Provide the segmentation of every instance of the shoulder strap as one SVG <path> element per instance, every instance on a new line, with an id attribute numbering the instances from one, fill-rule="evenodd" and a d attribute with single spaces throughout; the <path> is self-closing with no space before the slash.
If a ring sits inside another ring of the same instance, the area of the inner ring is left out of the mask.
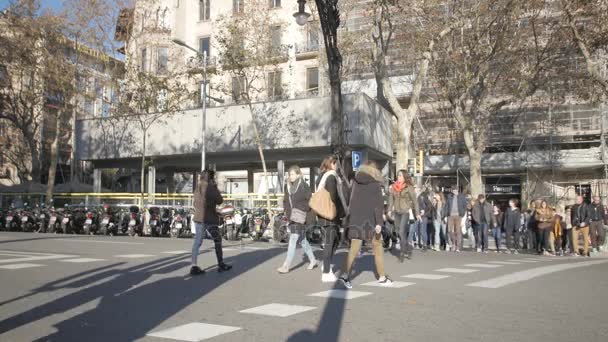
<path id="1" fill-rule="evenodd" d="M 337 173 L 335 171 L 331 170 L 324 173 L 322 177 L 318 187 L 317 190 L 322 189 L 320 188 L 325 188 L 325 184 L 327 179 L 330 175 L 333 175 L 340 184 L 340 181 L 338 181 Z"/>

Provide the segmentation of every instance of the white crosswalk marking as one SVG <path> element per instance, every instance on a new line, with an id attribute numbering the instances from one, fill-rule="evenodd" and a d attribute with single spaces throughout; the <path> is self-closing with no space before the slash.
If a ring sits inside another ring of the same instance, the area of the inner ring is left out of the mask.
<path id="1" fill-rule="evenodd" d="M 490 261 L 488 262 L 493 264 L 508 265 L 520 265 L 523 263 L 517 262 L 513 262 L 497 261 Z"/>
<path id="2" fill-rule="evenodd" d="M 310 294 L 308 296 L 327 298 L 346 299 L 352 299 L 370 295 L 373 293 L 369 292 L 364 292 L 348 290 L 344 290 L 334 289 L 335 290 L 324 291 L 316 293 Z"/>
<path id="3" fill-rule="evenodd" d="M 83 263 L 94 262 L 105 261 L 104 259 L 86 258 L 78 258 L 74 259 L 68 259 L 60 260 L 61 262 L 78 263 Z"/>
<path id="4" fill-rule="evenodd" d="M 192 252 L 190 251 L 165 251 L 161 253 L 165 254 L 178 255 L 184 254 L 188 254 Z"/>
<path id="5" fill-rule="evenodd" d="M 540 261 L 527 260 L 523 259 L 514 259 L 512 260 L 508 260 L 506 261 L 512 262 L 529 263 L 536 263 Z"/>
<path id="6" fill-rule="evenodd" d="M 12 258 L 0 260 L 0 264 L 17 263 L 24 263 L 35 261 L 49 260 L 76 257 L 75 255 L 53 254 L 49 253 L 27 252 L 16 251 L 4 250 L 0 250 L 0 255 L 12 257 Z"/>
<path id="7" fill-rule="evenodd" d="M 480 271 L 475 269 L 454 268 L 445 268 L 436 270 L 437 272 L 454 273 L 465 274 L 472 273 Z"/>
<path id="8" fill-rule="evenodd" d="M 143 258 L 152 257 L 155 255 L 143 254 L 127 254 L 123 255 L 116 255 L 116 257 L 121 258 Z"/>
<path id="9" fill-rule="evenodd" d="M 415 283 L 407 282 L 393 281 L 391 285 L 388 285 L 382 284 L 377 281 L 361 284 L 364 286 L 380 287 L 393 288 L 401 288 L 409 286 L 415 285 Z"/>
<path id="10" fill-rule="evenodd" d="M 293 305 L 274 303 L 261 306 L 239 311 L 241 313 L 256 314 L 269 316 L 282 317 L 288 317 L 300 313 L 316 309 L 316 307 L 304 306 Z"/>
<path id="11" fill-rule="evenodd" d="M 413 274 L 402 276 L 404 278 L 420 279 L 429 280 L 439 280 L 451 277 L 452 276 L 446 275 L 429 274 L 425 274 L 415 273 L 417 274 Z"/>
<path id="12" fill-rule="evenodd" d="M 45 265 L 26 263 L 17 263 L 19 264 L 0 265 L 0 269 L 14 270 L 19 269 L 30 268 L 43 266 Z"/>
<path id="13" fill-rule="evenodd" d="M 476 263 L 474 264 L 467 264 L 463 265 L 466 267 L 481 268 L 498 268 L 502 267 L 502 265 L 488 264 L 484 264 Z"/>
<path id="14" fill-rule="evenodd" d="M 159 331 L 147 334 L 147 336 L 183 341 L 196 342 L 205 340 L 214 337 L 240 330 L 240 327 L 235 327 L 202 323 L 191 323 L 164 330 Z"/>
<path id="15" fill-rule="evenodd" d="M 538 277 L 549 274 L 574 268 L 585 267 L 608 262 L 608 260 L 597 260 L 595 261 L 579 262 L 539 267 L 502 276 L 487 280 L 473 283 L 466 285 L 473 287 L 491 288 L 493 289 L 502 287 L 516 283 L 526 281 Z"/>

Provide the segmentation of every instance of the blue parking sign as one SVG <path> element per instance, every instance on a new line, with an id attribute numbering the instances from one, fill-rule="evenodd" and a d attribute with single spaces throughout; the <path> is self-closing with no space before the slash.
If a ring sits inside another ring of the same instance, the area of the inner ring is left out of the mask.
<path id="1" fill-rule="evenodd" d="M 356 170 L 360 168 L 362 164 L 363 159 L 363 155 L 362 152 L 358 151 L 352 151 L 352 166 L 353 170 Z"/>

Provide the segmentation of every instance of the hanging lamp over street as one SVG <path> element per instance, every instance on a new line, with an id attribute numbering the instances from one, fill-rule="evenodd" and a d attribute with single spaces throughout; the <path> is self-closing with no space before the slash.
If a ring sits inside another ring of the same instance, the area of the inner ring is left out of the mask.
<path id="1" fill-rule="evenodd" d="M 302 26 L 306 24 L 310 15 L 310 14 L 305 11 L 305 8 L 306 0 L 298 0 L 298 12 L 294 13 L 293 15 L 298 25 Z"/>

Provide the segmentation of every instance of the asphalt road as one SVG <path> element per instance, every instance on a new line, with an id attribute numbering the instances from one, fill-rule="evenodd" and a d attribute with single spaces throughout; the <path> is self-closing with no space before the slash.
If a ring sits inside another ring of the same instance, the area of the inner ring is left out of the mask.
<path id="1" fill-rule="evenodd" d="M 386 271 L 397 283 L 391 288 L 363 285 L 374 281 L 373 257 L 367 253 L 357 260 L 353 290 L 345 291 L 338 285 L 320 283 L 320 269 L 308 271 L 304 262 L 288 275 L 278 275 L 275 270 L 284 260 L 286 247 L 264 243 L 226 246 L 225 259 L 235 267 L 228 273 L 217 273 L 211 241 L 205 240 L 199 263 L 208 273 L 193 278 L 188 275 L 191 240 L 115 237 L 109 238 L 36 234 L 0 233 L 0 341 L 311 341 L 568 341 L 608 341 L 608 258 L 573 258 L 524 255 L 430 252 L 416 254 L 412 260 L 400 265 L 392 255 L 386 254 Z M 342 265 L 346 251 L 341 250 L 335 260 L 338 269 Z"/>

